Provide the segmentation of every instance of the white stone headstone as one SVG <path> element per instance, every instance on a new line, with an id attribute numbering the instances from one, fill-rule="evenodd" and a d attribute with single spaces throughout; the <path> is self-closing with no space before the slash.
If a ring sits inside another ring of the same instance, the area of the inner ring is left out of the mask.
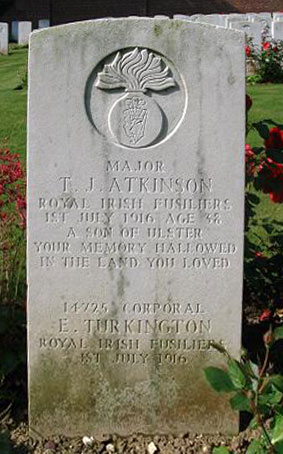
<path id="1" fill-rule="evenodd" d="M 262 42 L 262 24 L 259 22 L 245 22 L 241 21 L 237 22 L 235 21 L 230 24 L 230 28 L 232 28 L 243 31 L 246 33 L 247 37 L 252 39 L 254 45 L 258 47 L 261 46 Z"/>
<path id="2" fill-rule="evenodd" d="M 192 17 L 194 16 L 183 15 L 181 14 L 177 14 L 173 16 L 175 20 L 176 19 L 189 21 L 193 21 Z"/>
<path id="3" fill-rule="evenodd" d="M 189 16 L 191 21 L 200 21 L 198 20 L 202 18 L 206 15 L 203 14 L 196 14 Z M 181 16 L 180 19 L 182 18 Z"/>
<path id="4" fill-rule="evenodd" d="M 226 22 L 226 27 L 229 28 L 235 28 L 231 25 L 234 23 L 250 21 L 250 20 L 247 14 L 238 14 L 235 13 L 227 15 L 225 20 Z"/>
<path id="5" fill-rule="evenodd" d="M 8 24 L 6 23 L 0 22 L 0 54 L 4 54 L 7 55 L 8 53 L 8 46 L 9 42 L 8 31 Z"/>
<path id="6" fill-rule="evenodd" d="M 40 19 L 38 22 L 38 29 L 48 28 L 50 25 L 50 20 L 48 19 Z"/>
<path id="7" fill-rule="evenodd" d="M 223 342 L 233 356 L 239 356 L 241 343 L 241 315 L 243 248 L 245 112 L 245 75 L 244 36 L 242 32 L 179 20 L 137 18 L 88 21 L 36 31 L 31 35 L 29 67 L 28 159 L 29 173 L 28 191 L 29 377 L 30 427 L 43 436 L 54 434 L 100 436 L 104 434 L 211 432 L 234 433 L 238 431 L 238 416 L 230 408 L 229 397 L 215 393 L 204 379 L 204 367 L 222 365 L 223 357 L 211 347 L 212 341 Z"/>
<path id="8" fill-rule="evenodd" d="M 259 13 L 260 14 L 255 14 L 255 13 L 253 14 L 248 14 L 249 18 L 251 21 L 252 22 L 258 22 L 262 24 L 262 29 L 264 30 L 267 26 L 270 30 L 271 26 L 272 19 L 270 13 L 269 16 L 266 16 Z"/>
<path id="9" fill-rule="evenodd" d="M 283 22 L 281 21 L 274 21 L 273 23 L 272 21 L 271 31 L 272 39 L 276 40 L 275 41 L 279 40 L 283 40 Z"/>
<path id="10" fill-rule="evenodd" d="M 271 20 L 272 18 L 272 14 L 268 12 L 263 12 L 259 13 L 248 13 L 247 15 L 248 17 L 257 19 L 258 18 L 264 18 L 268 20 Z"/>
<path id="11" fill-rule="evenodd" d="M 11 28 L 11 40 L 15 42 L 18 42 L 18 27 L 19 21 L 12 21 Z"/>
<path id="12" fill-rule="evenodd" d="M 226 25 L 226 15 L 214 14 L 210 14 L 212 15 L 206 15 L 200 18 L 197 22 L 205 23 L 213 25 L 221 26 L 225 27 Z"/>
<path id="13" fill-rule="evenodd" d="M 282 21 L 283 19 L 283 12 L 276 12 L 278 13 L 273 13 L 273 20 L 276 21 Z"/>
<path id="14" fill-rule="evenodd" d="M 28 21 L 20 21 L 18 24 L 18 44 L 21 45 L 27 45 L 29 41 L 29 37 L 32 30 L 32 23 Z"/>

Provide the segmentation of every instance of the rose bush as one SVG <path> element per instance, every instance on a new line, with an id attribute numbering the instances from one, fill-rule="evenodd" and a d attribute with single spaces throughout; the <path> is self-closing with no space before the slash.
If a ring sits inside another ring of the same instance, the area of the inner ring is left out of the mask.
<path id="1" fill-rule="evenodd" d="M 257 70 L 258 75 L 257 82 L 266 82 L 283 83 L 283 41 L 265 40 L 262 44 L 261 48 L 256 47 L 251 43 L 245 47 L 245 51 L 247 58 L 251 59 L 255 62 L 255 66 Z"/>
<path id="2" fill-rule="evenodd" d="M 246 168 L 246 226 L 245 259 L 244 299 L 246 308 L 252 306 L 264 310 L 280 310 L 283 306 L 283 286 L 281 274 L 283 266 L 282 253 L 283 237 L 282 233 L 283 223 L 278 221 L 271 222 L 269 218 L 255 219 L 256 206 L 259 202 L 258 194 L 261 192 L 269 195 L 270 203 L 275 204 L 283 203 L 283 125 L 277 124 L 270 119 L 262 122 L 247 124 L 247 130 L 254 129 L 259 133 L 262 139 L 262 146 L 253 148 L 247 144 L 245 152 Z M 252 105 L 251 99 L 247 96 L 246 103 L 247 115 Z M 260 235 L 260 231 L 265 231 L 265 235 Z"/>
<path id="3" fill-rule="evenodd" d="M 24 394 L 22 391 L 25 386 L 25 363 L 26 351 L 25 346 L 26 330 L 25 313 L 23 305 L 25 298 L 25 239 L 26 217 L 25 184 L 25 173 L 19 159 L 19 155 L 11 153 L 8 148 L 2 147 L 0 151 L 0 385 L 1 389 L 0 396 L 0 413 L 5 413 L 5 409 Z"/>

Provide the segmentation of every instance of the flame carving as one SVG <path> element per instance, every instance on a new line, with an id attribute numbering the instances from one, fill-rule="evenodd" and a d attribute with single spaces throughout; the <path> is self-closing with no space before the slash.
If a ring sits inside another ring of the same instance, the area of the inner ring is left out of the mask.
<path id="1" fill-rule="evenodd" d="M 135 49 L 121 56 L 120 52 L 117 53 L 112 63 L 104 65 L 102 72 L 98 73 L 97 81 L 95 85 L 101 89 L 109 89 L 124 88 L 128 91 L 140 91 L 144 92 L 148 89 L 155 91 L 160 91 L 175 86 L 176 84 L 173 78 L 169 76 L 170 71 L 168 67 L 164 65 L 162 59 L 145 49 L 140 50 L 136 47 Z"/>

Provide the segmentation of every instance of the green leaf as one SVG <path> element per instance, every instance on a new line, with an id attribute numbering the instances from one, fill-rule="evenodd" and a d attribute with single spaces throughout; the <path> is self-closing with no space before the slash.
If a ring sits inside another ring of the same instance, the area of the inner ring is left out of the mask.
<path id="1" fill-rule="evenodd" d="M 254 417 L 250 422 L 248 427 L 252 430 L 256 429 L 258 426 L 258 422 L 256 417 Z"/>
<path id="2" fill-rule="evenodd" d="M 232 382 L 228 373 L 221 369 L 214 367 L 209 367 L 204 370 L 206 379 L 214 390 L 218 392 L 230 392 L 235 391 L 235 388 Z"/>
<path id="3" fill-rule="evenodd" d="M 212 453 L 213 454 L 230 454 L 230 452 L 227 447 L 223 446 L 219 446 L 221 447 L 214 447 Z"/>
<path id="4" fill-rule="evenodd" d="M 14 370 L 17 367 L 18 363 L 18 359 L 16 355 L 12 352 L 8 351 L 1 353 L 0 370 L 0 371 L 4 376 L 8 374 Z"/>
<path id="5" fill-rule="evenodd" d="M 276 389 L 282 393 L 283 393 L 283 376 L 281 375 L 272 375 L 269 380 Z"/>
<path id="6" fill-rule="evenodd" d="M 281 454 L 282 451 L 283 453 L 283 416 L 280 415 L 275 417 L 275 424 L 272 432 L 272 436 L 271 440 L 274 445 L 275 445 L 277 452 Z"/>
<path id="7" fill-rule="evenodd" d="M 245 386 L 246 382 L 246 378 L 244 373 L 240 365 L 237 361 L 233 359 L 229 361 L 228 366 L 228 373 L 234 386 L 239 389 L 243 389 Z"/>
<path id="8" fill-rule="evenodd" d="M 230 404 L 233 410 L 242 411 L 246 411 L 251 412 L 250 403 L 250 402 L 246 395 L 242 392 L 237 392 L 237 394 L 230 399 Z"/>
<path id="9" fill-rule="evenodd" d="M 260 200 L 259 197 L 252 193 L 248 193 L 247 196 L 250 202 L 252 202 L 254 204 L 259 204 Z"/>
<path id="10" fill-rule="evenodd" d="M 275 405 L 280 403 L 282 399 L 283 394 L 279 391 L 273 386 L 269 387 L 267 387 L 263 394 L 259 396 L 258 401 L 259 405 L 262 406 L 269 405 L 267 406 L 272 407 Z"/>
<path id="11" fill-rule="evenodd" d="M 269 150 L 271 149 L 267 150 L 266 155 L 276 162 L 282 164 L 283 162 L 283 155 L 282 151 L 274 150 L 275 149 Z"/>
<path id="12" fill-rule="evenodd" d="M 246 450 L 246 454 L 267 454 L 267 452 L 263 446 L 262 445 L 260 440 L 253 440 L 249 446 L 247 452 Z"/>
<path id="13" fill-rule="evenodd" d="M 275 341 L 282 339 L 283 339 L 283 326 L 281 326 L 276 328 L 275 329 L 273 333 L 274 338 L 274 342 Z"/>
<path id="14" fill-rule="evenodd" d="M 9 454 L 10 452 L 9 431 L 4 431 L 0 433 L 0 450 L 1 454 Z"/>
<path id="15" fill-rule="evenodd" d="M 257 122 L 259 123 L 253 123 L 253 127 L 257 130 L 260 136 L 264 139 L 269 139 L 269 129 L 267 125 L 262 122 Z"/>
<path id="16" fill-rule="evenodd" d="M 279 415 L 283 416 L 283 409 L 282 405 L 274 405 L 274 412 Z"/>

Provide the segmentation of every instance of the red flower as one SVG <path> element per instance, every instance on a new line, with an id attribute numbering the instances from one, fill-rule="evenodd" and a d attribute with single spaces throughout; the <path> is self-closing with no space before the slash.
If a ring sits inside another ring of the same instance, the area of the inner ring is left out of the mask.
<path id="1" fill-rule="evenodd" d="M 264 42 L 262 46 L 263 50 L 266 51 L 270 49 L 271 47 L 271 43 L 269 42 Z"/>
<path id="2" fill-rule="evenodd" d="M 251 54 L 251 50 L 250 46 L 246 46 L 245 49 L 245 53 L 248 58 Z"/>
<path id="3" fill-rule="evenodd" d="M 264 193 L 269 193 L 270 200 L 275 203 L 283 203 L 283 165 L 275 161 L 268 157 L 265 162 L 264 160 L 259 167 L 258 178 L 259 178 L 259 182 Z"/>
<path id="4" fill-rule="evenodd" d="M 271 201 L 274 203 L 283 203 L 283 178 L 282 181 L 282 185 L 281 190 L 277 191 L 274 191 L 270 192 L 269 196 Z"/>
<path id="5" fill-rule="evenodd" d="M 270 320 L 271 316 L 272 316 L 272 312 L 268 309 L 264 309 L 260 316 L 259 317 L 259 321 L 261 322 Z"/>
<path id="6" fill-rule="evenodd" d="M 269 130 L 269 138 L 265 140 L 265 147 L 268 149 L 283 149 L 283 131 L 278 128 L 279 127 L 275 127 Z"/>
<path id="7" fill-rule="evenodd" d="M 255 251 L 255 256 L 258 258 L 264 258 L 264 254 L 262 252 L 258 251 L 256 253 Z"/>
<path id="8" fill-rule="evenodd" d="M 246 171 L 248 176 L 253 176 L 255 172 L 255 155 L 250 145 L 246 144 L 245 147 L 245 153 Z"/>

